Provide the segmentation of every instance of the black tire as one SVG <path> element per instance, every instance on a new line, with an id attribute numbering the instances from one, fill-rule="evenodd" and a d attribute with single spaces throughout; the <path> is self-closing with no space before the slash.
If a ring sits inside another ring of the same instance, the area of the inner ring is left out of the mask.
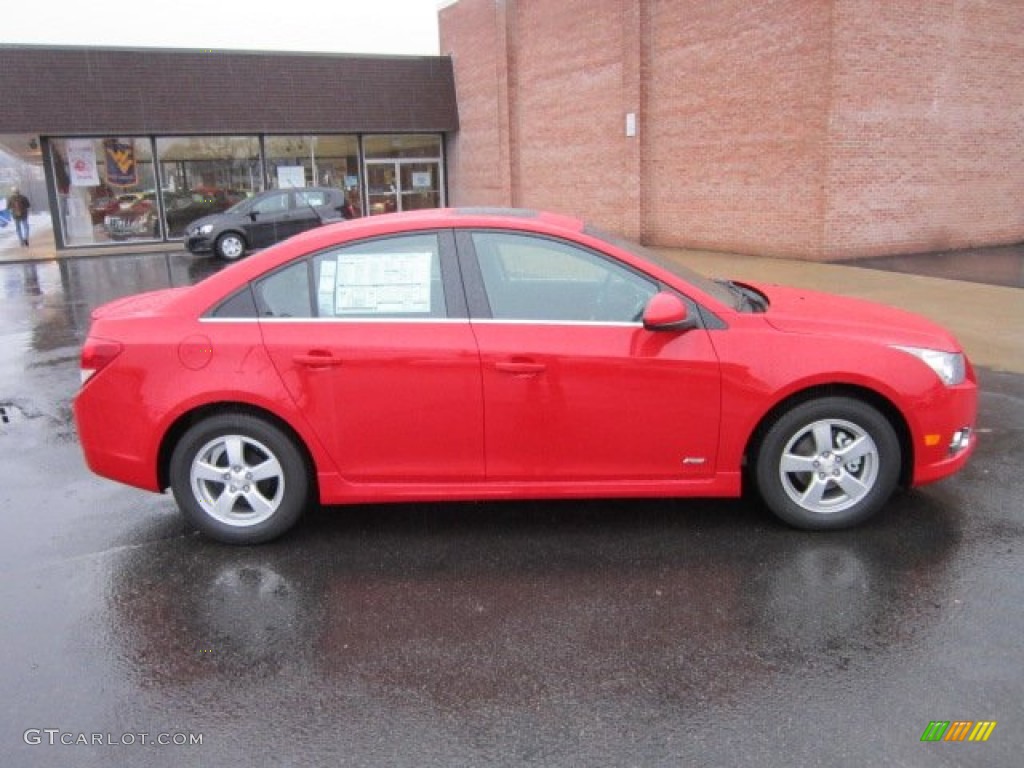
<path id="1" fill-rule="evenodd" d="M 778 417 L 767 430 L 755 457 L 755 481 L 761 497 L 774 514 L 792 526 L 810 530 L 841 529 L 859 524 L 878 512 L 887 502 L 898 482 L 901 463 L 901 446 L 893 426 L 879 411 L 862 401 L 846 397 L 826 397 L 799 404 Z"/>
<path id="2" fill-rule="evenodd" d="M 247 245 L 245 239 L 239 234 L 235 232 L 226 232 L 217 237 L 214 247 L 215 254 L 220 258 L 229 261 L 234 261 L 244 256 L 247 249 Z"/>
<path id="3" fill-rule="evenodd" d="M 173 494 L 187 521 L 194 527 L 211 538 L 230 544 L 255 544 L 268 541 L 282 535 L 296 523 L 309 502 L 310 492 L 309 472 L 303 455 L 292 439 L 279 428 L 261 418 L 247 414 L 229 413 L 210 417 L 192 426 L 178 442 L 171 457 L 170 477 Z"/>

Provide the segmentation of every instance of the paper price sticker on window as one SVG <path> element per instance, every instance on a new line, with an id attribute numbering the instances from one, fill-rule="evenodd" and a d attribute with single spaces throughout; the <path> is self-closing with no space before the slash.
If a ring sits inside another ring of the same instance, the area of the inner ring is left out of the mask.
<path id="1" fill-rule="evenodd" d="M 334 284 L 334 316 L 362 314 L 395 314 L 428 313 L 431 307 L 431 264 L 433 256 L 429 251 L 415 253 L 369 254 L 340 254 L 336 262 L 322 262 L 320 284 L 323 290 Z M 321 293 L 320 299 L 321 307 L 325 298 Z"/>

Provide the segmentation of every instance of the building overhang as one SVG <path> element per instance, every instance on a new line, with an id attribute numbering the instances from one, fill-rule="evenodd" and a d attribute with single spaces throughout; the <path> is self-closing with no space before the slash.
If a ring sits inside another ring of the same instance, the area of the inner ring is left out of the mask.
<path id="1" fill-rule="evenodd" d="M 24 46 L 0 46 L 0 71 L 5 73 L 4 109 L 0 111 L 0 134 L 75 135 L 291 133 L 350 133 L 453 132 L 459 128 L 452 63 L 449 57 L 247 52 L 207 50 Z"/>

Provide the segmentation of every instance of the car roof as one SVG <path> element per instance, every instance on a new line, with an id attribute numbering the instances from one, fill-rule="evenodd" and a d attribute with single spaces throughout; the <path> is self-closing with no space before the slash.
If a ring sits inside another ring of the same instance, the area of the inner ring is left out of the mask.
<path id="1" fill-rule="evenodd" d="M 388 219 L 395 223 L 421 224 L 425 226 L 462 226 L 473 225 L 496 226 L 504 225 L 514 228 L 531 228 L 530 223 L 575 232 L 583 232 L 584 222 L 578 218 L 554 212 L 508 207 L 452 207 L 448 208 L 436 208 L 389 214 Z M 372 221 L 381 217 L 370 217 L 359 221 Z"/>

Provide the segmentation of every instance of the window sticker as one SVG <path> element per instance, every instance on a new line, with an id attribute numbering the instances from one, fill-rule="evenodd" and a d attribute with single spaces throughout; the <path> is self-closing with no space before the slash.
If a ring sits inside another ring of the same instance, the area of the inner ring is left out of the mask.
<path id="1" fill-rule="evenodd" d="M 431 267 L 433 256 L 431 252 L 375 254 L 348 253 L 339 255 L 336 261 L 321 262 L 320 289 L 318 300 L 321 314 L 331 314 L 330 303 L 333 295 L 333 312 L 334 316 L 377 314 L 396 314 L 429 313 L 431 309 Z"/>
<path id="2" fill-rule="evenodd" d="M 320 264 L 320 274 L 318 284 L 318 294 L 317 299 L 318 313 L 319 317 L 329 317 L 334 314 L 335 300 L 337 262 L 333 259 L 324 259 Z"/>

